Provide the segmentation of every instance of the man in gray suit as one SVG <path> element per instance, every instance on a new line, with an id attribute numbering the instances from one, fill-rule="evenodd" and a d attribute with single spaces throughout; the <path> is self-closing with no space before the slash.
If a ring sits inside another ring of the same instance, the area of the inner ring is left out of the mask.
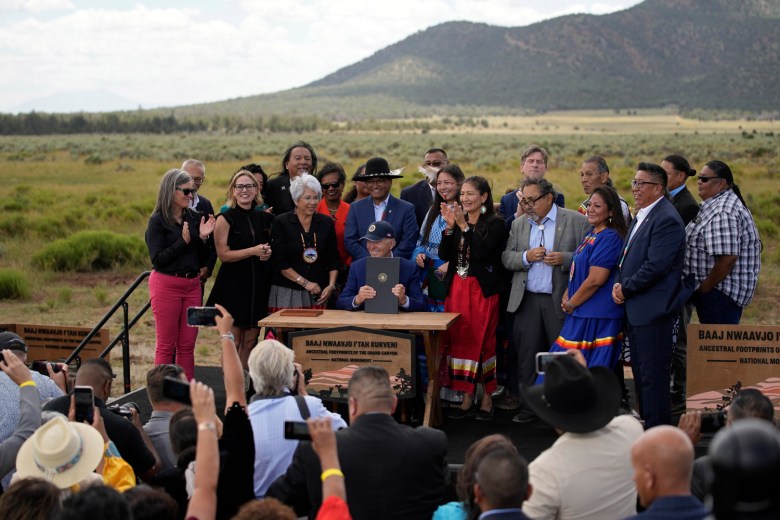
<path id="1" fill-rule="evenodd" d="M 524 385 L 533 385 L 536 378 L 534 362 L 536 352 L 547 351 L 559 335 L 565 316 L 561 306 L 563 293 L 567 287 L 573 253 L 582 241 L 590 227 L 586 218 L 577 212 L 558 207 L 554 203 L 556 194 L 551 183 L 544 179 L 525 179 L 521 185 L 521 190 L 525 216 L 514 220 L 506 248 L 502 255 L 503 264 L 510 271 L 514 272 L 507 311 L 514 313 L 513 337 L 517 356 L 519 388 L 510 390 L 517 392 L 521 403 L 521 410 L 512 420 L 516 422 L 529 422 L 535 419 L 535 414 L 524 404 L 520 389 Z"/>

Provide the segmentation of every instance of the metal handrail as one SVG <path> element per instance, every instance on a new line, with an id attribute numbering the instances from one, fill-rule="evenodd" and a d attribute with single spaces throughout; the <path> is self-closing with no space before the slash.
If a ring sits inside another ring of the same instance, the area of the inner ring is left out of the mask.
<path id="1" fill-rule="evenodd" d="M 142 273 L 116 302 L 93 329 L 89 332 L 81 342 L 67 358 L 64 363 L 69 363 L 75 359 L 81 351 L 110 319 L 121 306 L 123 310 L 123 322 L 124 326 L 117 337 L 113 339 L 98 357 L 105 358 L 120 340 L 122 343 L 124 389 L 125 393 L 130 392 L 130 362 L 129 339 L 129 331 L 146 312 L 150 306 L 150 302 L 147 302 L 141 310 L 134 316 L 132 320 L 129 320 L 129 310 L 127 299 L 132 295 L 135 290 L 151 273 L 151 271 L 147 271 Z"/>

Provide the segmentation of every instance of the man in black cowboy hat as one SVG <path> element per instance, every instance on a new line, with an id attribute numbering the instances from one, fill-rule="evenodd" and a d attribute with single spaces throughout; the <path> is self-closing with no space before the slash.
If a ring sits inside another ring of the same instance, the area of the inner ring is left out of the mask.
<path id="1" fill-rule="evenodd" d="M 350 208 L 345 227 L 344 238 L 345 246 L 354 261 L 370 255 L 359 238 L 365 235 L 370 225 L 377 221 L 386 221 L 393 226 L 397 242 L 393 250 L 393 256 L 409 259 L 414 248 L 419 233 L 414 206 L 407 202 L 398 199 L 390 194 L 393 179 L 402 177 L 399 170 L 391 171 L 386 159 L 379 157 L 368 159 L 364 174 L 354 177 L 354 180 L 363 181 L 368 185 L 371 196 L 353 203 Z"/>
<path id="2" fill-rule="evenodd" d="M 580 352 L 572 349 L 569 355 L 559 356 L 549 363 L 543 384 L 525 388 L 524 392 L 527 403 L 539 417 L 554 426 L 560 435 L 557 441 L 534 460 L 529 466 L 530 481 L 534 491 L 530 498 L 523 503 L 523 512 L 528 516 L 536 519 L 569 518 L 624 518 L 636 513 L 636 494 L 630 457 L 631 445 L 644 432 L 641 424 L 629 414 L 615 417 L 622 394 L 613 371 L 603 367 L 587 368 Z"/>

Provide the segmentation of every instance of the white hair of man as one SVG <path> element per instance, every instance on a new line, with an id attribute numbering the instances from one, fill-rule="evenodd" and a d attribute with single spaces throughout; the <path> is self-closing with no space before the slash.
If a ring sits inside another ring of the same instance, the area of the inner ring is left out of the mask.
<path id="1" fill-rule="evenodd" d="M 205 173 L 205 167 L 204 163 L 196 159 L 187 159 L 181 165 L 180 169 L 185 171 L 190 167 L 196 167 L 200 169 Z"/>
<path id="2" fill-rule="evenodd" d="M 277 396 L 283 394 L 285 388 L 291 388 L 293 383 L 294 367 L 294 352 L 283 344 L 275 340 L 263 340 L 258 343 L 249 356 L 248 363 L 249 372 L 256 394 L 264 396 Z"/>

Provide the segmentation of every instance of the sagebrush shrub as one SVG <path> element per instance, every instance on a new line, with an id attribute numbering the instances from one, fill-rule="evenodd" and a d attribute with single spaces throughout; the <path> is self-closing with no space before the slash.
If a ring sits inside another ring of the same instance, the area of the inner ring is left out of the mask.
<path id="1" fill-rule="evenodd" d="M 124 235 L 106 231 L 81 231 L 67 238 L 54 241 L 32 257 L 32 262 L 35 267 L 49 270 L 62 271 L 78 271 L 83 272 L 105 270 L 125 266 L 133 266 L 144 267 L 147 257 L 147 249 L 143 240 L 139 236 Z"/>

